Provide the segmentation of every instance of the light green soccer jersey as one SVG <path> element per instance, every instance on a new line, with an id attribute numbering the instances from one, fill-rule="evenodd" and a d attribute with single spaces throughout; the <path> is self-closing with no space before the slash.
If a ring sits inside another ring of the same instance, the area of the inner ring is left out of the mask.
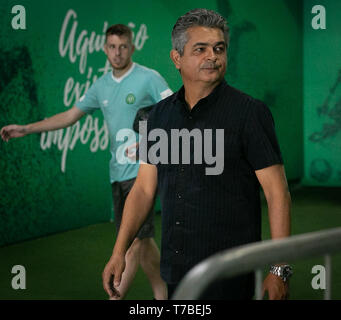
<path id="1" fill-rule="evenodd" d="M 111 154 L 110 167 L 110 180 L 111 182 L 128 180 L 137 176 L 139 164 L 135 161 L 128 161 L 124 153 L 125 147 L 139 141 L 138 134 L 132 131 L 133 122 L 137 112 L 140 108 L 154 104 L 166 97 L 172 94 L 166 82 L 158 72 L 135 63 L 132 66 L 121 78 L 115 78 L 112 72 L 108 72 L 100 78 L 89 88 L 84 96 L 76 103 L 76 107 L 86 113 L 92 113 L 97 109 L 101 109 L 108 128 L 110 139 L 110 150 Z M 125 141 L 120 141 L 120 136 L 124 137 Z"/>

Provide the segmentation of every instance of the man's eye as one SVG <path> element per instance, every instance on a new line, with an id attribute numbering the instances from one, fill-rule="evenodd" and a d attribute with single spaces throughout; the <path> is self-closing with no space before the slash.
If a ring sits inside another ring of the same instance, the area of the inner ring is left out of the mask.
<path id="1" fill-rule="evenodd" d="M 225 51 L 225 48 L 223 47 L 216 47 L 215 50 L 217 53 L 221 53 Z"/>
<path id="2" fill-rule="evenodd" d="M 206 49 L 202 47 L 198 47 L 200 48 L 196 48 L 195 51 L 196 52 L 200 53 L 204 51 Z"/>

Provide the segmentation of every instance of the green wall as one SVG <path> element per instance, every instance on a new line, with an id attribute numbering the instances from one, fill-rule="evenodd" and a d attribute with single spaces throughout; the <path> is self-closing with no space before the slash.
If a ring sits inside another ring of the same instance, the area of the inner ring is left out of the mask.
<path id="1" fill-rule="evenodd" d="M 218 1 L 220 12 L 225 13 L 229 21 L 231 28 L 230 58 L 227 78 L 230 83 L 245 92 L 265 102 L 270 108 L 274 118 L 277 134 L 283 155 L 288 180 L 300 179 L 303 170 L 302 109 L 302 7 L 299 0 L 280 1 L 266 0 L 252 1 L 224 0 Z"/>
<path id="2" fill-rule="evenodd" d="M 95 44 L 89 47 L 86 56 L 81 57 L 81 49 L 85 41 L 80 36 L 84 34 L 99 45 L 106 27 L 115 23 L 130 24 L 135 34 L 134 40 L 137 48 L 133 58 L 136 62 L 158 70 L 165 78 L 173 91 L 180 87 L 181 79 L 169 59 L 171 29 L 178 17 L 193 8 L 202 7 L 217 10 L 228 19 L 231 30 L 231 41 L 229 53 L 229 65 L 226 77 L 229 83 L 243 91 L 266 102 L 273 113 L 289 179 L 299 179 L 302 175 L 303 147 L 302 126 L 302 9 L 299 1 L 261 0 L 223 0 L 212 1 L 196 0 L 170 1 L 166 0 L 128 1 L 124 2 L 101 0 L 96 2 L 88 0 L 55 1 L 33 0 L 21 0 L 20 4 L 26 8 L 26 30 L 13 30 L 11 26 L 11 8 L 18 3 L 11 0 L 2 0 L 0 7 L 0 106 L 1 112 L 0 127 L 10 123 L 22 124 L 37 121 L 68 109 L 84 92 L 86 87 L 106 70 L 106 60 L 103 51 L 95 49 Z M 109 154 L 107 137 L 100 112 L 96 112 L 71 128 L 51 134 L 37 134 L 14 140 L 7 143 L 0 142 L 0 245 L 7 244 L 108 220 L 112 217 L 111 192 L 108 171 Z M 73 15 L 65 31 L 64 45 L 68 39 L 73 39 L 73 45 L 63 54 L 59 47 L 63 23 L 68 13 Z M 74 38 L 69 37 L 74 30 Z"/>
<path id="3" fill-rule="evenodd" d="M 337 186 L 341 186 L 341 64 L 341 38 L 340 34 L 341 22 L 340 18 L 341 8 L 341 2 L 332 0 L 322 0 L 318 2 L 319 5 L 323 5 L 326 11 L 326 29 L 320 29 L 316 30 L 312 28 L 312 18 L 317 14 L 311 14 L 311 9 L 316 3 L 316 1 L 306 0 L 304 14 L 304 157 L 304 178 L 303 183 L 308 185 Z"/>

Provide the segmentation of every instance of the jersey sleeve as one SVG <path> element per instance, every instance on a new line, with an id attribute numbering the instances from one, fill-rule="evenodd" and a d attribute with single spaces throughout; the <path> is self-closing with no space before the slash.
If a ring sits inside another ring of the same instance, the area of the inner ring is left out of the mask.
<path id="1" fill-rule="evenodd" d="M 150 88 L 151 92 L 150 93 L 154 102 L 155 103 L 156 103 L 173 94 L 173 93 L 164 79 L 159 73 L 153 70 L 151 74 L 150 81 Z"/>
<path id="2" fill-rule="evenodd" d="M 258 170 L 277 164 L 282 164 L 283 162 L 279 144 L 276 136 L 274 122 L 272 115 L 268 107 L 263 103 L 257 103 L 252 105 L 248 111 L 243 132 L 243 146 L 246 157 L 254 170 Z"/>
<path id="3" fill-rule="evenodd" d="M 80 109 L 82 111 L 86 113 L 91 114 L 96 110 L 100 108 L 100 105 L 98 101 L 97 86 L 95 82 L 79 100 L 76 104 L 76 107 Z"/>

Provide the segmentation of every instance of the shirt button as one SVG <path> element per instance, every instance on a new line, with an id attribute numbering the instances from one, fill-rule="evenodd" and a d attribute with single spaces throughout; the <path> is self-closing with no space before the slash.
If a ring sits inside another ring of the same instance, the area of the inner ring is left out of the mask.
<path id="1" fill-rule="evenodd" d="M 186 171 L 185 170 L 184 166 L 183 168 L 182 166 L 180 170 L 182 171 L 180 172 L 182 172 Z"/>
<path id="2" fill-rule="evenodd" d="M 180 222 L 178 221 L 177 220 L 176 225 L 180 225 Z"/>
<path id="3" fill-rule="evenodd" d="M 177 250 L 174 252 L 177 254 L 180 252 Z"/>
<path id="4" fill-rule="evenodd" d="M 178 198 L 181 199 L 183 197 L 179 194 L 178 193 Z"/>
<path id="5" fill-rule="evenodd" d="M 192 120 L 194 118 L 191 116 L 189 116 L 189 119 Z"/>

